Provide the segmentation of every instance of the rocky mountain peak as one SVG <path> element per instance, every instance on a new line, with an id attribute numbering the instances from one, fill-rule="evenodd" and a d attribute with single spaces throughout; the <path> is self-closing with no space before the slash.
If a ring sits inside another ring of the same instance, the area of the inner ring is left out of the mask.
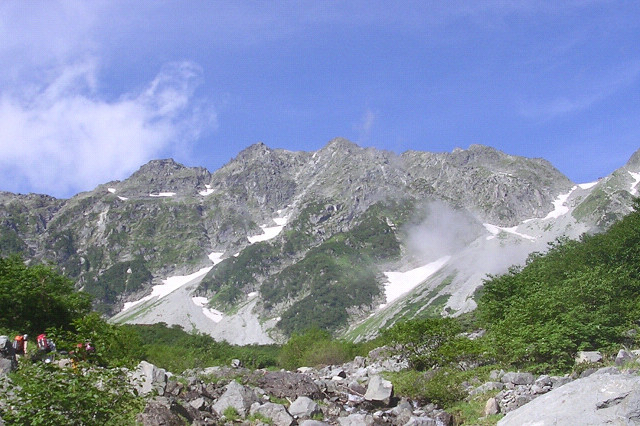
<path id="1" fill-rule="evenodd" d="M 331 140 L 325 147 L 320 150 L 325 151 L 333 153 L 336 152 L 342 152 L 349 153 L 363 148 L 352 142 L 347 139 L 340 137 L 338 137 Z"/>
<path id="2" fill-rule="evenodd" d="M 626 167 L 633 170 L 638 171 L 640 171 L 640 150 L 636 150 L 638 151 L 634 152 L 626 164 Z"/>
<path id="3" fill-rule="evenodd" d="M 240 152 L 237 156 L 235 160 L 246 161 L 254 159 L 259 159 L 264 156 L 272 153 L 272 150 L 266 145 L 262 142 L 258 142 L 246 148 Z"/>

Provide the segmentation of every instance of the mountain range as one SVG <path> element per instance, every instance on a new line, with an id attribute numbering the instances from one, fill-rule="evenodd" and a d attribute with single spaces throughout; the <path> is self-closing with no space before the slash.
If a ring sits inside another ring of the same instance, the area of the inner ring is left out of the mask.
<path id="1" fill-rule="evenodd" d="M 200 331 L 236 344 L 281 342 L 292 334 L 316 326 L 355 341 L 374 337 L 380 330 L 400 320 L 429 315 L 457 315 L 475 309 L 474 298 L 488 274 L 500 274 L 513 265 L 524 263 L 531 253 L 544 251 L 554 241 L 602 231 L 631 210 L 640 180 L 640 152 L 636 152 L 624 166 L 596 182 L 576 184 L 545 160 L 512 156 L 481 144 L 447 153 L 409 151 L 401 154 L 361 147 L 338 137 L 316 152 L 294 152 L 270 148 L 261 143 L 250 146 L 217 171 L 186 167 L 170 159 L 150 161 L 124 181 L 112 181 L 64 200 L 44 195 L 0 192 L 0 250 L 2 255 L 20 254 L 27 262 L 48 262 L 58 268 L 81 289 L 93 295 L 95 308 L 116 322 L 177 324 L 188 331 Z"/>

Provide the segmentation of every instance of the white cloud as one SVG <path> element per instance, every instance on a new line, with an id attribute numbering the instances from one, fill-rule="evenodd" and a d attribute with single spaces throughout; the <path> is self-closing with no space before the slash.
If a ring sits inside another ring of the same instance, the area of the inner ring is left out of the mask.
<path id="1" fill-rule="evenodd" d="M 40 85 L 25 85 L 23 90 L 3 91 L 0 95 L 0 173 L 4 178 L 3 190 L 16 190 L 18 183 L 26 183 L 34 191 L 60 196 L 68 196 L 80 190 L 86 190 L 110 180 L 124 178 L 146 161 L 182 150 L 188 150 L 188 146 L 204 129 L 215 126 L 216 115 L 211 108 L 194 100 L 194 90 L 200 81 L 202 72 L 198 66 L 189 62 L 167 64 L 146 88 L 136 93 L 127 93 L 114 100 L 106 100 L 96 91 L 98 76 L 97 60 L 87 59 L 60 68 L 52 79 Z"/>
<path id="2" fill-rule="evenodd" d="M 376 116 L 374 112 L 369 109 L 367 109 L 361 118 L 360 122 L 354 125 L 354 130 L 358 131 L 358 142 L 363 143 L 367 141 L 370 137 L 373 126 L 375 122 Z"/>

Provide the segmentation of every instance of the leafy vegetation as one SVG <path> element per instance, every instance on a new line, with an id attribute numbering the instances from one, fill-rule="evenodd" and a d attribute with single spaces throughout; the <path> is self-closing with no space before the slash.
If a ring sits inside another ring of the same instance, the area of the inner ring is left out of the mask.
<path id="1" fill-rule="evenodd" d="M 225 341 L 217 342 L 209 335 L 188 333 L 178 326 L 168 327 L 163 323 L 151 325 L 140 325 L 122 326 L 123 328 L 136 334 L 145 353 L 145 359 L 155 365 L 173 372 L 182 372 L 188 369 L 206 367 L 216 365 L 229 365 L 232 359 L 239 359 L 243 365 L 249 368 L 264 368 L 277 366 L 279 347 L 275 345 L 255 345 L 239 346 L 231 345 Z"/>
<path id="2" fill-rule="evenodd" d="M 459 321 L 453 318 L 427 318 L 398 323 L 382 332 L 382 340 L 389 346 L 391 354 L 400 355 L 409 362 L 409 366 L 413 369 L 420 371 L 457 364 L 461 362 L 474 362 L 479 359 L 483 351 L 481 344 L 460 334 L 462 330 Z"/>
<path id="3" fill-rule="evenodd" d="M 304 366 L 337 365 L 352 360 L 355 355 L 363 355 L 362 350 L 368 346 L 360 345 L 337 340 L 332 338 L 330 333 L 317 327 L 315 327 L 299 334 L 294 334 L 282 348 L 279 355 L 279 365 L 286 369 L 293 370 L 299 367 Z"/>
<path id="4" fill-rule="evenodd" d="M 4 333 L 27 333 L 35 336 L 50 327 L 69 329 L 72 322 L 88 313 L 90 309 L 90 299 L 86 293 L 76 292 L 71 281 L 57 273 L 53 268 L 43 265 L 26 266 L 20 257 L 0 258 L 0 304 L 2 308 L 0 316 L 0 329 Z"/>
<path id="5" fill-rule="evenodd" d="M 119 369 L 98 368 L 84 369 L 61 368 L 48 364 L 38 362 L 25 364 L 10 377 L 17 386 L 14 389 L 19 409 L 14 411 L 7 407 L 0 412 L 3 420 L 8 424 L 33 425 L 51 425 L 55 424 L 76 425 L 112 425 L 135 424 L 135 416 L 143 410 L 145 401 L 136 395 L 124 371 Z"/>
<path id="6" fill-rule="evenodd" d="M 635 211 L 611 227 L 607 233 L 585 236 L 579 241 L 559 241 L 553 244 L 545 255 L 533 254 L 524 267 L 512 269 L 504 275 L 490 278 L 485 283 L 478 307 L 479 318 L 488 331 L 487 337 L 495 351 L 495 357 L 513 367 L 538 371 L 567 371 L 572 367 L 575 354 L 580 350 L 606 350 L 628 342 L 627 331 L 636 327 L 640 312 L 640 212 Z"/>

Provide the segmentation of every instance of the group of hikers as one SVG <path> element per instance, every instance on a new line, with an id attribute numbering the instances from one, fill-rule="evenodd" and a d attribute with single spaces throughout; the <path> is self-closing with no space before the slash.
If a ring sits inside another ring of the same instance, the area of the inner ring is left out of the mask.
<path id="1" fill-rule="evenodd" d="M 82 343 L 78 343 L 73 351 L 57 351 L 54 341 L 43 333 L 36 337 L 36 351 L 28 351 L 29 336 L 25 334 L 16 335 L 12 341 L 6 336 L 0 336 L 0 354 L 3 358 L 12 359 L 17 362 L 17 358 L 26 358 L 29 356 L 32 361 L 43 361 L 48 364 L 54 360 L 56 353 L 63 355 L 68 355 L 71 359 L 74 365 L 79 361 L 87 360 L 87 358 L 95 353 L 95 348 L 89 340 Z"/>

